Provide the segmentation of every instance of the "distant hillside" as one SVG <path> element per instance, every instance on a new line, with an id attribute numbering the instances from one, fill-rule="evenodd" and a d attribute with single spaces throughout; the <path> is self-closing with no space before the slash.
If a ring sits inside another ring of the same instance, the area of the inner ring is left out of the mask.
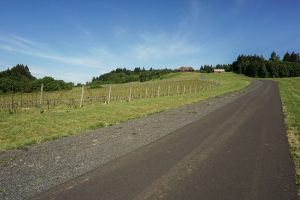
<path id="1" fill-rule="evenodd" d="M 117 69 L 105 74 L 101 75 L 97 77 L 93 77 L 92 81 L 88 84 L 92 87 L 96 87 L 102 84 L 115 84 L 133 82 L 138 81 L 143 82 L 151 80 L 160 78 L 164 75 L 169 73 L 178 71 L 179 70 L 165 69 L 154 69 L 150 68 L 149 70 L 145 70 L 143 67 L 142 69 L 138 67 L 133 70 L 134 71 L 124 68 L 117 68 Z"/>
<path id="2" fill-rule="evenodd" d="M 4 71 L 0 72 L 0 93 L 15 92 L 30 92 L 39 90 L 41 84 L 44 84 L 44 90 L 47 91 L 53 91 L 67 89 L 72 89 L 74 85 L 72 84 L 74 83 L 65 83 L 64 81 L 60 80 L 55 80 L 54 78 L 50 77 L 45 77 L 41 79 L 38 79 L 32 75 L 27 65 L 19 64 L 17 64 L 17 65 L 11 68 Z"/>

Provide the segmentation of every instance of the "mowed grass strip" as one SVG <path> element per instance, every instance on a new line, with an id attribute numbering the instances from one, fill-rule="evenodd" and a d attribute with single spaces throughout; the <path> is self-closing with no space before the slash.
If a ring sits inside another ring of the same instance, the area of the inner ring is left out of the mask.
<path id="1" fill-rule="evenodd" d="M 279 82 L 280 92 L 283 104 L 283 109 L 285 116 L 285 121 L 287 128 L 288 138 L 290 146 L 291 154 L 294 160 L 296 171 L 296 179 L 298 190 L 298 194 L 300 197 L 300 78 L 299 77 L 295 78 L 290 78 L 274 79 Z"/>
<path id="2" fill-rule="evenodd" d="M 86 106 L 80 109 L 72 109 L 64 107 L 59 107 L 48 110 L 41 114 L 37 109 L 32 109 L 24 111 L 20 111 L 15 114 L 9 114 L 6 112 L 0 112 L 0 151 L 4 151 L 9 149 L 22 148 L 28 145 L 39 143 L 50 140 L 84 132 L 86 131 L 119 123 L 169 109 L 196 102 L 212 97 L 221 95 L 226 93 L 240 90 L 244 88 L 250 83 L 249 79 L 244 76 L 238 75 L 231 73 L 226 73 L 222 74 L 210 74 L 200 75 L 208 79 L 218 80 L 221 84 L 212 90 L 200 93 L 188 94 L 180 96 L 169 96 L 135 100 L 130 102 L 114 102 L 108 105 L 104 104 L 92 105 Z M 172 79 L 194 79 L 199 78 L 200 73 L 179 73 L 171 75 Z"/>

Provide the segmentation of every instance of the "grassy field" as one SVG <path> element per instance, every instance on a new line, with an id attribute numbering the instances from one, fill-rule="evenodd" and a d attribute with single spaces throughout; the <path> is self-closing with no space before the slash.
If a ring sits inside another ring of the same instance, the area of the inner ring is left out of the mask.
<path id="1" fill-rule="evenodd" d="M 52 109 L 46 110 L 41 115 L 38 109 L 31 109 L 11 114 L 7 112 L 0 112 L 0 151 L 18 148 L 26 148 L 27 145 L 35 144 L 54 139 L 80 133 L 86 131 L 119 123 L 128 120 L 144 116 L 186 104 L 188 104 L 226 93 L 241 90 L 250 83 L 249 79 L 244 76 L 238 75 L 232 73 L 216 74 L 181 73 L 173 73 L 165 76 L 162 81 L 171 80 L 169 81 L 196 80 L 200 78 L 204 80 L 214 80 L 218 81 L 218 85 L 212 89 L 194 93 L 187 92 L 183 95 L 173 96 L 167 96 L 143 99 L 137 99 L 130 102 L 125 102 L 117 101 L 110 104 L 95 104 L 78 109 L 63 107 L 56 107 Z M 125 87 L 123 85 L 119 87 Z"/>
<path id="2" fill-rule="evenodd" d="M 300 77 L 297 78 L 291 78 L 273 79 L 278 82 L 279 82 L 280 92 L 283 104 L 283 109 L 285 116 L 285 121 L 287 128 L 288 138 L 292 155 L 294 160 L 297 175 L 296 179 L 298 188 L 298 193 L 300 197 Z"/>
<path id="3" fill-rule="evenodd" d="M 109 102 L 124 101 L 130 101 L 134 99 L 151 98 L 161 96 L 176 96 L 191 93 L 195 93 L 213 89 L 216 86 L 218 86 L 219 82 L 210 79 L 200 78 L 200 74 L 196 73 L 187 73 L 183 74 L 173 73 L 159 79 L 141 83 L 142 82 L 134 82 L 123 84 L 117 84 L 103 85 L 99 88 L 92 88 L 88 86 L 83 88 L 79 87 L 76 87 L 71 90 L 65 90 L 50 92 L 44 92 L 41 94 L 40 92 L 26 93 L 13 93 L 0 95 L 0 110 L 4 110 L 10 112 L 15 112 L 22 109 L 40 108 L 41 109 L 51 109 L 58 106 L 77 107 L 81 105 L 86 105 Z"/>

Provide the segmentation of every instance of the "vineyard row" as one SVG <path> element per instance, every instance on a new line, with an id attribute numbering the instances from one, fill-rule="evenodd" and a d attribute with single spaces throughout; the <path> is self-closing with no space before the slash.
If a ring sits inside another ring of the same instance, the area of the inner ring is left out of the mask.
<path id="1" fill-rule="evenodd" d="M 48 92 L 43 92 L 43 85 L 41 88 L 41 92 L 29 93 L 23 93 L 0 95 L 0 110 L 15 112 L 18 110 L 31 109 L 29 108 L 50 109 L 59 106 L 66 106 L 72 108 L 76 108 L 98 103 L 104 103 L 108 104 L 112 102 L 120 101 L 129 102 L 136 99 L 142 99 L 166 96 L 175 96 L 199 93 L 210 90 L 212 90 L 220 84 L 219 82 L 207 80 L 188 80 L 184 81 L 163 81 L 151 83 L 130 84 L 120 85 L 114 85 L 101 88 L 93 89 L 86 87 L 79 88 L 68 91 Z"/>

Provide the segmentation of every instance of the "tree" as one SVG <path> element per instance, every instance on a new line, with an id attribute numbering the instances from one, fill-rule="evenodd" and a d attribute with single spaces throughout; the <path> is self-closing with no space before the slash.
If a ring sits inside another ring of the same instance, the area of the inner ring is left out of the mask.
<path id="1" fill-rule="evenodd" d="M 137 67 L 134 69 L 134 73 L 140 73 L 141 71 L 140 67 Z"/>
<path id="2" fill-rule="evenodd" d="M 142 82 L 147 81 L 154 79 L 161 78 L 162 75 L 169 73 L 174 72 L 174 70 L 168 69 L 157 69 L 150 68 L 150 70 L 146 70 L 145 68 L 136 67 L 133 71 L 125 68 L 117 68 L 117 69 L 105 74 L 103 74 L 97 77 L 93 77 L 92 81 L 88 84 L 94 88 L 95 88 L 102 85 L 103 84 L 112 84 L 116 83 L 118 84 L 130 82 L 138 81 Z"/>
<path id="3" fill-rule="evenodd" d="M 271 54 L 271 56 L 269 60 L 272 61 L 279 61 L 280 59 L 280 58 L 276 53 L 274 50 Z"/>
<path id="4" fill-rule="evenodd" d="M 60 80 L 56 80 L 51 77 L 46 77 L 42 79 L 37 79 L 33 76 L 31 74 L 29 69 L 27 65 L 19 64 L 17 64 L 17 65 L 0 73 L 0 93 L 2 90 L 2 93 L 13 91 L 11 92 L 30 92 L 35 91 L 39 89 L 41 84 L 44 83 L 45 87 L 44 86 L 45 91 L 50 91 L 64 89 L 72 89 L 73 85 L 73 83 L 65 83 L 64 81 Z"/>
<path id="5" fill-rule="evenodd" d="M 265 66 L 266 65 L 267 72 L 268 70 L 269 77 L 274 78 L 275 78 L 279 77 L 278 72 L 276 65 L 273 61 L 268 61 L 270 62 L 266 62 Z M 281 62 L 280 60 L 279 62 Z"/>
<path id="6" fill-rule="evenodd" d="M 205 65 L 200 67 L 200 72 L 203 73 L 210 73 L 214 72 L 214 70 L 212 66 L 210 65 Z"/>
<path id="7" fill-rule="evenodd" d="M 258 77 L 264 78 L 268 77 L 268 72 L 266 67 L 265 64 L 263 64 L 259 66 L 257 72 Z"/>
<path id="8" fill-rule="evenodd" d="M 296 54 L 295 52 L 292 52 L 290 56 L 290 62 L 299 62 L 300 61 L 299 54 L 300 53 Z"/>
<path id="9" fill-rule="evenodd" d="M 232 65 L 230 64 L 217 64 L 215 68 L 218 69 L 224 69 L 226 72 L 231 71 L 232 71 Z"/>
<path id="10" fill-rule="evenodd" d="M 287 61 L 283 61 L 274 59 L 271 59 L 267 61 L 262 58 L 264 57 L 253 55 L 255 56 L 250 56 L 240 55 L 237 59 L 237 60 L 233 62 L 232 67 L 233 72 L 237 73 L 241 73 L 251 77 L 259 77 L 263 78 L 268 77 L 293 77 L 300 76 L 300 62 L 295 61 L 300 59 L 298 55 L 300 55 L 293 52 L 292 55 L 293 55 L 291 60 L 291 55 L 288 53 L 284 56 Z M 276 58 L 276 57 L 275 53 L 272 53 L 271 58 Z"/>
<path id="11" fill-rule="evenodd" d="M 283 61 L 289 62 L 291 60 L 291 56 L 287 51 L 283 58 Z"/>

